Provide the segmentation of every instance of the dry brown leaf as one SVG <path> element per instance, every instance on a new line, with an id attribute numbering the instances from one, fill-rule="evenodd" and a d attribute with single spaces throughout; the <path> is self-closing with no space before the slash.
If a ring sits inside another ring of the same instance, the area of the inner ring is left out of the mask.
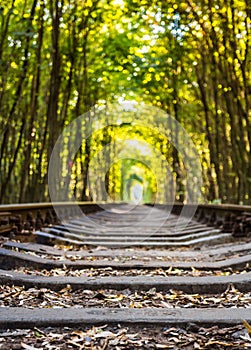
<path id="1" fill-rule="evenodd" d="M 104 331 L 100 332 L 99 331 L 96 335 L 95 333 L 95 338 L 115 338 L 116 336 L 116 334 L 111 332 L 112 331 Z"/>
<path id="2" fill-rule="evenodd" d="M 43 350 L 43 348 L 36 348 L 27 344 L 26 344 L 22 342 L 21 341 L 21 345 L 23 349 L 30 350 Z"/>
<path id="3" fill-rule="evenodd" d="M 165 344 L 155 344 L 156 348 L 159 349 L 166 349 L 170 348 L 170 346 Z"/>
<path id="4" fill-rule="evenodd" d="M 81 349 L 83 349 L 83 345 L 81 344 L 79 344 L 72 340 L 68 340 L 67 343 L 73 345 L 78 348 Z"/>
<path id="5" fill-rule="evenodd" d="M 251 333 L 251 327 L 249 323 L 245 320 L 241 321 L 243 322 L 243 324 L 247 330 L 250 335 Z"/>
<path id="6" fill-rule="evenodd" d="M 105 300 L 110 301 L 118 301 L 116 302 L 123 300 L 124 296 L 123 294 L 118 294 L 114 295 L 108 295 L 105 299 Z"/>
<path id="7" fill-rule="evenodd" d="M 210 341 L 206 343 L 205 346 L 214 345 L 221 345 L 227 347 L 229 346 L 230 347 L 234 346 L 233 345 L 232 343 L 228 343 L 221 341 Z"/>

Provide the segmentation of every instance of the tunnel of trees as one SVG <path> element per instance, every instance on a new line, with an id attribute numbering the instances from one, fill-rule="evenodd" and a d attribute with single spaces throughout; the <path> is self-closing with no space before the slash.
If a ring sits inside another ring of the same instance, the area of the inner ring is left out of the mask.
<path id="1" fill-rule="evenodd" d="M 89 110 L 103 108 L 118 101 L 131 101 L 138 106 L 142 103 L 159 108 L 183 126 L 193 141 L 200 159 L 203 181 L 202 186 L 203 201 L 251 204 L 251 158 L 250 154 L 251 138 L 251 4 L 249 0 L 63 0 L 2 0 L 0 6 L 0 203 L 48 201 L 48 166 L 54 145 L 66 126 L 81 115 L 86 116 L 73 138 L 77 138 L 87 124 L 92 125 L 92 115 Z M 159 203 L 172 199 L 183 202 L 186 198 L 186 168 L 177 149 L 164 137 L 148 128 L 138 127 L 129 122 L 116 127 L 108 126 L 93 133 L 84 140 L 73 161 L 68 156 L 66 142 L 62 157 L 71 170 L 70 178 L 65 178 L 66 193 L 69 187 L 78 200 L 107 200 L 107 195 L 116 200 L 125 200 L 127 186 L 136 198 L 141 188 L 145 188 L 144 201 L 156 200 L 156 193 L 160 191 Z M 113 160 L 113 156 L 119 148 L 123 159 Z M 150 157 L 151 149 L 156 149 L 161 156 Z M 170 181 L 164 181 L 170 172 Z"/>

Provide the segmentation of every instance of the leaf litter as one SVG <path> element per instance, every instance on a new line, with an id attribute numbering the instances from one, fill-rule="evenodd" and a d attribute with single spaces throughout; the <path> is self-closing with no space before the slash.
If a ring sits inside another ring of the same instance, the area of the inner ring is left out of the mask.
<path id="1" fill-rule="evenodd" d="M 145 291 L 142 290 L 132 291 L 128 289 L 122 290 L 107 289 L 93 290 L 86 289 L 72 290 L 70 285 L 57 292 L 46 288 L 31 288 L 27 289 L 17 286 L 0 286 L 0 307 L 17 307 L 42 308 L 95 307 L 101 308 L 105 307 L 116 308 L 145 308 L 149 307 L 154 308 L 228 308 L 239 307 L 250 308 L 251 302 L 251 292 L 240 292 L 231 285 L 224 293 L 218 294 L 188 294 L 178 290 L 159 291 L 155 288 Z"/>
<path id="2" fill-rule="evenodd" d="M 243 319 L 243 324 L 234 327 L 220 328 L 216 325 L 209 328 L 204 328 L 194 324 L 188 324 L 187 328 L 171 327 L 140 328 L 139 326 L 123 328 L 119 325 L 111 327 L 106 325 L 98 327 L 69 328 L 65 327 L 57 328 L 35 328 L 27 330 L 9 330 L 0 332 L 0 349 L 26 349 L 30 350 L 39 349 L 93 349 L 98 350 L 113 349 L 117 350 L 122 349 L 182 349 L 186 350 L 199 349 L 251 349 L 250 325 Z M 243 293 L 230 286 L 224 293 L 215 295 L 188 294 L 177 290 L 159 291 L 154 288 L 148 291 L 131 291 L 127 289 L 122 291 L 107 289 L 94 291 L 85 289 L 73 290 L 68 286 L 57 293 L 47 288 L 39 289 L 35 288 L 26 289 L 18 286 L 0 286 L 0 307 L 57 308 L 80 307 L 141 308 L 149 307 L 158 308 L 209 308 L 242 307 L 249 308 L 251 304 L 251 293 L 247 292 Z M 50 271 L 21 268 L 16 271 L 34 275 L 53 276 L 136 276 L 140 275 L 149 276 L 188 276 L 225 275 L 245 273 L 250 269 L 241 271 L 229 269 L 214 271 L 207 271 L 192 269 L 179 269 L 171 267 L 167 269 L 160 269 L 150 270 L 144 269 L 118 270 L 110 268 L 95 268 L 78 270 L 66 269 L 54 269 Z M 78 260 L 79 256 L 70 256 L 70 251 L 77 248 L 60 246 L 68 253 L 71 260 Z M 126 261 L 127 258 L 117 257 L 117 261 Z M 49 257 L 45 254 L 40 257 Z M 97 259 L 91 256 L 90 260 Z M 106 248 L 98 247 L 97 250 Z M 55 259 L 61 260 L 62 256 Z M 90 249 L 86 246 L 85 251 Z"/>
<path id="3" fill-rule="evenodd" d="M 44 269 L 38 270 L 31 267 L 27 268 L 26 267 L 22 267 L 15 269 L 15 272 L 24 273 L 29 275 L 42 276 L 57 276 L 86 277 L 129 276 L 162 276 L 166 277 L 171 276 L 187 276 L 191 277 L 214 276 L 227 276 L 240 274 L 244 274 L 250 271 L 249 266 L 242 270 L 237 270 L 230 268 L 223 269 L 219 270 L 203 270 L 192 268 L 183 269 L 170 266 L 169 268 L 141 269 L 136 268 L 128 269 L 117 269 L 113 267 L 99 268 L 94 267 L 81 269 L 74 269 L 65 267 L 61 268 L 55 268 L 48 270 Z"/>
<path id="4" fill-rule="evenodd" d="M 81 349 L 110 350 L 109 349 L 119 350 L 150 349 L 171 349 L 175 350 L 180 349 L 186 350 L 201 349 L 246 349 L 251 348 L 251 341 L 245 328 L 241 325 L 225 328 L 221 328 L 214 326 L 209 328 L 199 327 L 195 324 L 189 324 L 186 328 L 172 327 L 160 327 L 158 326 L 154 329 L 147 327 L 133 326 L 127 327 L 122 327 L 119 324 L 114 326 L 105 325 L 97 327 L 83 327 L 71 328 L 67 327 L 57 328 L 38 328 L 28 329 L 23 332 L 14 331 L 0 332 L 0 349 L 6 350 L 13 349 L 41 350 L 46 349 L 52 350 Z"/>

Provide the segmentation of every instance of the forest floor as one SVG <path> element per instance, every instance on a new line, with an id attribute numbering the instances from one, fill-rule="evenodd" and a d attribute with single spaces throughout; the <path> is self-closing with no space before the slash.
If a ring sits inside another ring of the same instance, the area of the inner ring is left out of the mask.
<path id="1" fill-rule="evenodd" d="M 44 350 L 85 349 L 106 350 L 111 349 L 118 350 L 126 349 L 130 350 L 137 349 L 181 349 L 185 350 L 200 349 L 251 349 L 251 327 L 245 323 L 232 327 L 220 327 L 216 325 L 209 327 L 202 327 L 196 324 L 190 323 L 184 328 L 172 326 L 164 327 L 157 326 L 153 328 L 142 326 L 132 326 L 126 327 L 119 324 L 115 326 L 102 325 L 98 327 L 94 326 L 49 328 L 43 328 L 4 330 L 0 331 L 0 349 L 8 350 L 13 349 Z M 73 290 L 68 286 L 57 293 L 49 289 L 26 288 L 15 286 L 0 286 L 0 307 L 25 307 L 30 309 L 37 308 L 66 308 L 70 307 L 83 308 L 94 307 L 125 308 L 145 308 L 149 307 L 160 308 L 199 308 L 249 307 L 251 300 L 251 292 L 241 293 L 233 287 L 228 288 L 224 293 L 211 295 L 187 294 L 180 291 L 170 290 L 166 292 L 160 292 L 153 288 L 149 291 L 111 290 Z"/>
<path id="2" fill-rule="evenodd" d="M 245 328 L 241 325 L 228 328 L 220 328 L 216 326 L 208 328 L 199 327 L 194 324 L 189 324 L 186 328 L 166 327 L 157 327 L 153 329 L 145 327 L 121 327 L 120 325 L 112 327 L 105 325 L 99 327 L 57 328 L 39 328 L 10 331 L 5 331 L 0 333 L 0 349 L 8 350 L 13 349 L 41 350 L 45 349 L 54 350 L 60 349 L 64 350 L 69 349 L 84 349 L 107 350 L 112 349 L 116 350 L 125 349 L 129 350 L 140 349 L 180 349 L 184 350 L 203 349 L 246 349 L 251 348 L 251 339 Z"/>
<path id="3" fill-rule="evenodd" d="M 216 324 L 207 327 L 192 323 L 188 323 L 185 328 L 174 324 L 167 326 L 126 325 L 122 324 L 94 326 L 90 325 L 62 327 L 36 327 L 29 329 L 6 329 L 0 330 L 0 349 L 7 350 L 16 349 L 39 350 L 93 349 L 91 350 L 174 349 L 190 350 L 197 349 L 251 349 L 251 326 L 244 320 L 239 325 L 224 327 Z M 250 308 L 251 302 L 251 292 L 242 292 L 231 285 L 222 293 L 214 294 L 193 294 L 171 289 L 165 291 L 154 288 L 149 290 L 83 289 L 73 290 L 70 285 L 58 291 L 47 288 L 26 288 L 19 286 L 0 285 L 0 314 L 3 307 L 19 307 L 31 309 L 41 309 L 51 308 L 56 309 L 69 308 L 84 309 L 93 307 L 98 308 L 127 308 L 131 309 L 140 308 L 168 309 L 201 308 Z M 248 264 L 245 269 L 233 269 L 229 268 L 218 270 L 181 269 L 173 267 L 148 270 L 134 269 L 119 270 L 112 268 L 94 268 L 84 269 L 56 268 L 51 270 L 20 267 L 13 270 L 27 275 L 50 276 L 102 277 L 107 276 L 136 276 L 140 275 L 151 276 L 224 276 L 235 274 L 244 274 L 250 271 Z M 73 261 L 82 259 L 98 261 L 102 258 L 94 255 L 101 249 L 93 250 L 93 257 L 81 257 L 81 253 L 92 253 L 90 249 L 83 248 L 78 250 L 75 246 L 70 248 L 62 245 L 50 249 L 61 249 L 67 252 L 67 257 Z M 201 260 L 200 251 L 197 249 L 197 257 L 184 258 L 183 262 Z M 27 252 L 34 256 L 52 259 L 52 255 Z M 136 250 L 130 249 L 131 253 L 138 257 L 147 250 Z M 113 260 L 120 262 L 124 261 L 124 257 L 114 256 Z M 133 255 L 125 257 L 127 261 L 136 260 Z M 228 259 L 228 253 L 221 255 L 220 260 Z M 175 250 L 176 257 L 171 261 L 178 261 L 179 251 Z M 242 256 L 243 252 L 237 252 L 234 257 Z M 144 259 L 155 260 L 150 255 Z M 215 256 L 210 259 L 215 261 L 219 258 Z M 55 260 L 66 258 L 62 257 L 55 257 Z M 163 261 L 168 260 L 164 255 Z M 179 250 L 185 253 L 186 249 Z M 232 247 L 228 243 L 227 247 Z"/>

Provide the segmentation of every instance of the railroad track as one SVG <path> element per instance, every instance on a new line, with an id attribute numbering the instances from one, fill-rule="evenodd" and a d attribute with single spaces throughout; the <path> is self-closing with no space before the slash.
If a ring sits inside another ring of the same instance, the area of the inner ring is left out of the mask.
<path id="1" fill-rule="evenodd" d="M 250 207 L 230 206 L 199 206 L 194 218 L 180 220 L 181 205 L 175 205 L 172 210 L 162 206 L 132 206 L 124 204 L 98 206 L 90 203 L 80 205 L 85 215 L 77 217 L 73 204 L 59 203 L 57 209 L 63 213 L 64 220 L 60 223 L 51 204 L 40 204 L 0 207 L 0 232 L 1 236 L 0 263 L 0 349 L 16 348 L 69 349 L 108 349 L 161 348 L 184 349 L 225 348 L 238 349 L 251 347 L 249 323 L 251 319 L 250 301 L 251 273 Z"/>

